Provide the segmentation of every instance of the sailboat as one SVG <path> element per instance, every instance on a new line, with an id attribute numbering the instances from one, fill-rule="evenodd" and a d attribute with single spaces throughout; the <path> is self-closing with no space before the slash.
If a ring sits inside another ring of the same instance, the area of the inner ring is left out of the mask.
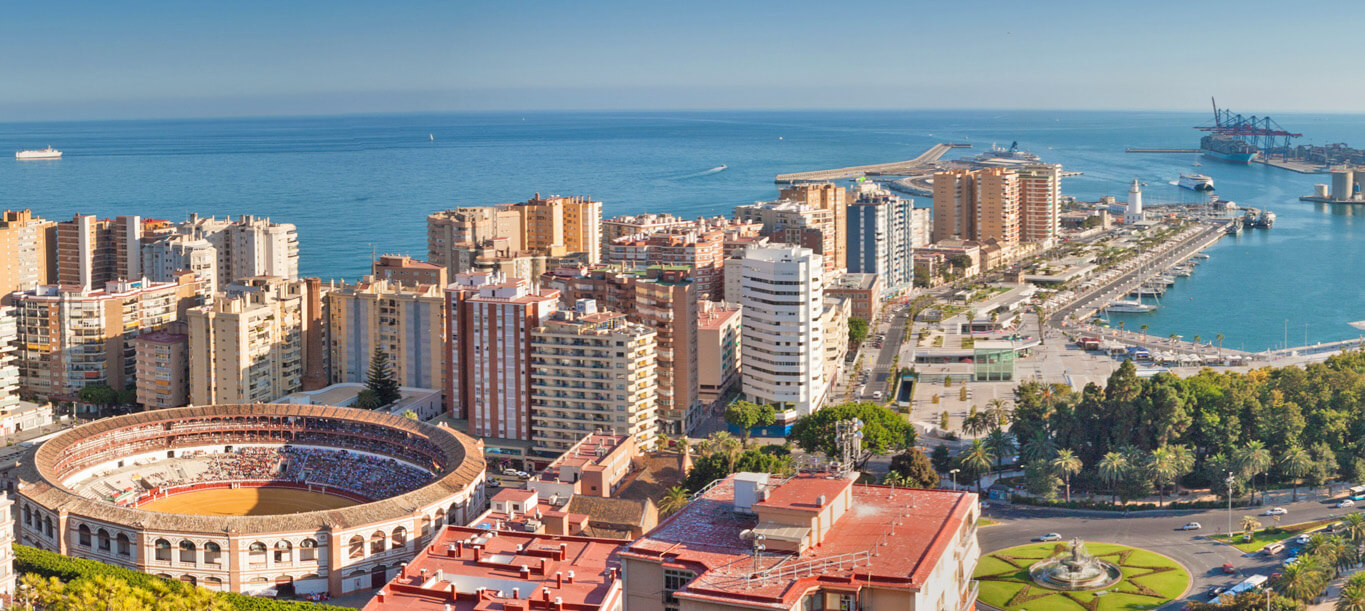
<path id="1" fill-rule="evenodd" d="M 429 139 L 430 141 L 434 141 L 434 134 L 429 133 Z"/>

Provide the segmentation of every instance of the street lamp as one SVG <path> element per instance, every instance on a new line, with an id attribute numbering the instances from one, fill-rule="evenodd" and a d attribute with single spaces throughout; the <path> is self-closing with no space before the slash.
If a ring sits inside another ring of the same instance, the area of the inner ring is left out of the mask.
<path id="1" fill-rule="evenodd" d="M 956 490 L 956 481 L 955 476 L 961 469 L 955 468 L 949 471 L 952 483 L 953 490 Z"/>
<path id="2" fill-rule="evenodd" d="M 1226 479 L 1228 499 L 1228 531 L 1229 541 L 1233 541 L 1232 520 L 1232 514 L 1231 510 L 1232 506 L 1232 486 L 1235 482 L 1235 478 L 1232 472 L 1230 470 Z"/>

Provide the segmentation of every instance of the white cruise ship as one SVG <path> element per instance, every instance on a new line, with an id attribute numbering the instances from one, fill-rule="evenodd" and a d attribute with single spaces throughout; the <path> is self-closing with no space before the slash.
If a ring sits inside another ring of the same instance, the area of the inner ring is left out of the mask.
<path id="1" fill-rule="evenodd" d="M 60 159 L 62 155 L 61 151 L 54 149 L 50 146 L 40 150 L 26 150 L 16 152 L 16 159 L 21 160 L 52 159 Z"/>
<path id="2" fill-rule="evenodd" d="M 1179 178 L 1178 186 L 1184 188 L 1196 191 L 1212 191 L 1214 187 L 1213 179 L 1207 175 L 1199 174 L 1181 174 Z"/>

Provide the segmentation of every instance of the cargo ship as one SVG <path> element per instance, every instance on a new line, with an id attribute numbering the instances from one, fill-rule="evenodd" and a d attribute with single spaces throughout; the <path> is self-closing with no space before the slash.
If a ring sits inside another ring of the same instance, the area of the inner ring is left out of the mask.
<path id="1" fill-rule="evenodd" d="M 1202 137 L 1200 143 L 1204 155 L 1212 158 L 1234 163 L 1249 164 L 1257 158 L 1259 151 L 1255 146 L 1234 137 L 1218 134 L 1210 134 Z"/>
<path id="2" fill-rule="evenodd" d="M 40 150 L 25 150 L 16 152 L 16 159 L 21 160 L 52 159 L 59 159 L 62 155 L 61 151 L 54 149 L 50 146 Z"/>

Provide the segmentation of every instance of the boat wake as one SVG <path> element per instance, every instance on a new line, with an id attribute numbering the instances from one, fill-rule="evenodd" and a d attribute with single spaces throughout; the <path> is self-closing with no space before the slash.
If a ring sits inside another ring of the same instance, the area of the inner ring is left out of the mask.
<path id="1" fill-rule="evenodd" d="M 682 180 L 696 178 L 716 174 L 725 170 L 729 167 L 723 164 L 706 170 L 680 176 L 675 180 Z"/>

